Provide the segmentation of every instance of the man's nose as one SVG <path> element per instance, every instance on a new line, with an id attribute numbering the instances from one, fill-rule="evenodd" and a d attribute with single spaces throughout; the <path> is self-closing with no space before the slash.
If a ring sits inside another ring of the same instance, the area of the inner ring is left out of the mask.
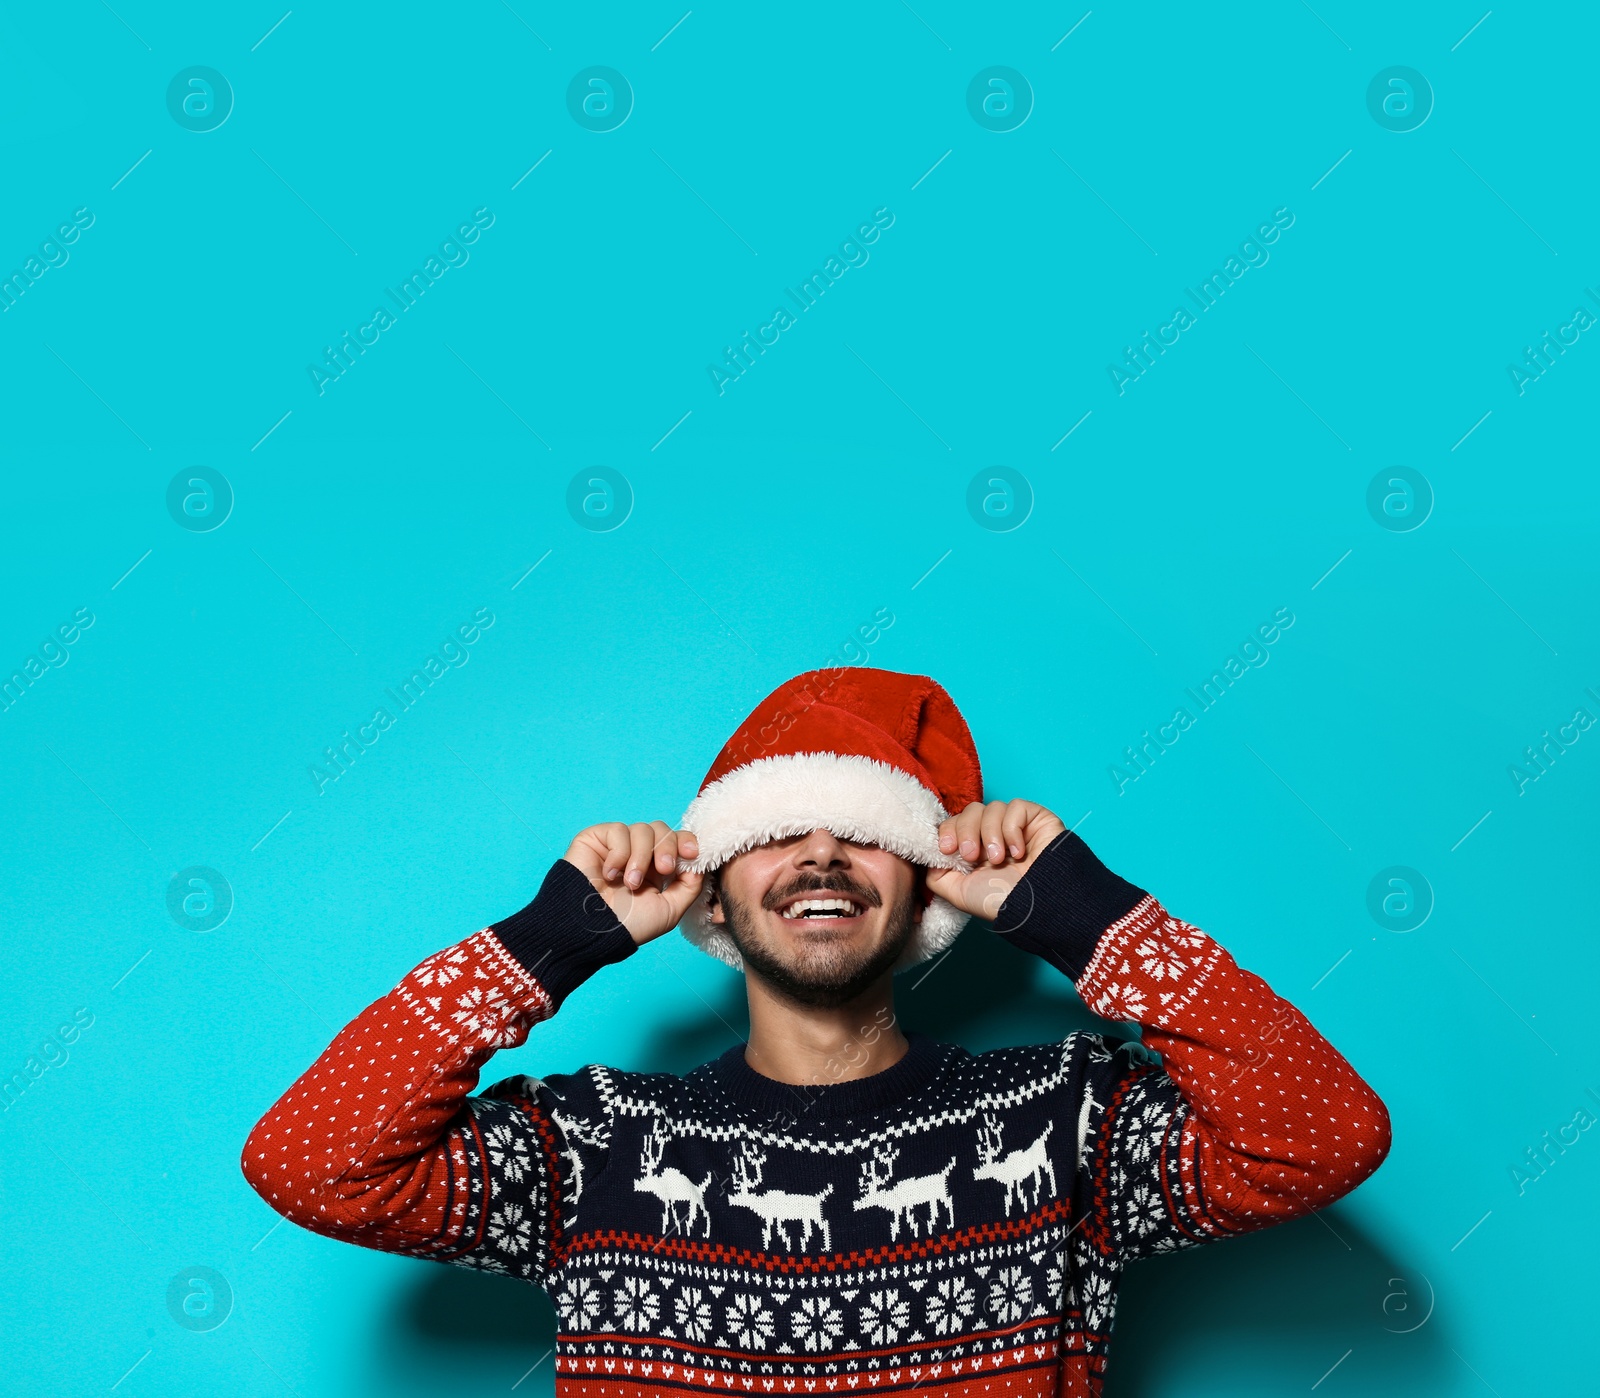
<path id="1" fill-rule="evenodd" d="M 850 862 L 848 847 L 829 830 L 818 829 L 811 832 L 798 843 L 795 850 L 795 862 L 798 867 L 824 870 L 847 867 Z"/>

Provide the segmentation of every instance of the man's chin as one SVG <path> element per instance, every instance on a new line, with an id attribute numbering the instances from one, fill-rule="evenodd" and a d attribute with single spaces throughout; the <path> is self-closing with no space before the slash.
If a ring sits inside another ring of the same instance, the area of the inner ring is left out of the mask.
<path id="1" fill-rule="evenodd" d="M 915 928 L 909 917 L 895 920 L 880 938 L 873 938 L 868 928 L 764 928 L 754 935 L 737 912 L 729 917 L 726 929 L 748 968 L 786 998 L 817 1008 L 837 1008 L 851 1003 L 878 982 L 899 960 Z M 772 915 L 762 913 L 763 923 Z"/>
<path id="2" fill-rule="evenodd" d="M 836 1009 L 856 1001 L 879 980 L 887 967 L 857 959 L 842 964 L 837 958 L 810 956 L 779 958 L 762 949 L 744 948 L 741 952 L 746 968 L 782 996 L 801 1005 L 822 1009 Z"/>
<path id="3" fill-rule="evenodd" d="M 880 944 L 870 944 L 859 934 L 811 932 L 783 938 L 769 938 L 761 944 L 762 959 L 782 963 L 792 977 L 823 987 L 842 987 L 881 957 Z"/>

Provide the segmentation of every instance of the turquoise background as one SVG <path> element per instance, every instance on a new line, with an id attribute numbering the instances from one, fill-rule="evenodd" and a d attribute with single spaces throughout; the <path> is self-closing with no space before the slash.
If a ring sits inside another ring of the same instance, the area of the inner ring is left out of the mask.
<path id="1" fill-rule="evenodd" d="M 972 722 L 992 795 L 1033 797 L 1307 1011 L 1388 1101 L 1396 1145 L 1374 1180 L 1318 1219 L 1137 1267 L 1127 1280 L 1109 1394 L 1517 1394 L 1582 1386 L 1593 1310 L 1600 1134 L 1570 1125 L 1599 1110 L 1592 888 L 1600 733 L 1578 739 L 1521 789 L 1508 769 L 1598 691 L 1594 330 L 1519 393 L 1507 368 L 1600 292 L 1592 82 L 1600 19 L 1579 7 L 1390 5 L 1155 7 L 808 6 L 607 7 L 321 5 L 264 8 L 70 3 L 6 9 L 0 270 L 19 268 L 79 208 L 94 222 L 0 318 L 5 410 L 0 665 L 8 675 L 81 607 L 96 619 L 0 716 L 5 789 L 0 1000 L 0 1304 L 8 1329 L 2 1389 L 24 1395 L 549 1393 L 551 1316 L 541 1295 L 508 1280 L 363 1252 L 275 1222 L 236 1167 L 247 1130 L 344 1023 L 425 955 L 522 905 L 577 828 L 600 819 L 676 818 L 720 743 L 757 698 L 792 673 L 843 658 L 938 676 Z M 674 936 L 589 984 L 490 1077 L 583 1064 L 686 1070 L 741 1035 L 741 982 Z M 1057 1037 L 1089 1021 L 1065 981 L 976 929 L 901 999 L 905 1021 L 979 1047 Z M 1107 370 L 1279 208 L 1295 220 L 1257 265 L 1121 395 Z M 480 208 L 494 217 L 461 263 L 319 395 L 307 370 Z M 708 369 L 879 208 L 895 221 L 820 302 L 719 395 Z M 308 770 L 479 607 L 495 615 L 469 655 L 322 791 Z M 1109 770 L 1280 607 L 1296 620 L 1225 696 L 1121 792 Z M 235 900 L 223 926 L 196 933 L 168 916 L 168 882 L 191 865 L 220 870 Z M 635 103 L 621 127 L 596 133 L 568 113 L 568 82 L 594 64 L 624 73 Z M 985 130 L 967 111 L 968 83 L 995 64 L 1024 74 L 1035 104 L 1016 130 Z M 168 114 L 168 83 L 196 64 L 222 72 L 235 96 L 225 123 L 197 133 Z M 1396 133 L 1368 112 L 1369 81 L 1396 64 L 1425 74 L 1434 104 L 1420 128 Z M 1375 873 L 1418 869 L 1436 901 L 1420 928 L 1391 932 L 1366 907 Z M 1422 526 L 1396 532 L 1367 510 L 1368 482 L 1401 466 L 1425 477 L 1434 501 Z M 235 502 L 218 529 L 179 528 L 167 484 L 200 465 L 225 477 Z M 1032 513 L 1004 532 L 968 513 L 968 483 L 1003 467 L 1026 480 Z M 632 510 L 618 528 L 581 528 L 567 486 L 602 466 L 626 479 Z M 226 1279 L 191 1322 L 176 1324 L 168 1285 L 195 1266 Z M 94 1018 L 69 1047 L 43 1047 L 75 1010 Z"/>

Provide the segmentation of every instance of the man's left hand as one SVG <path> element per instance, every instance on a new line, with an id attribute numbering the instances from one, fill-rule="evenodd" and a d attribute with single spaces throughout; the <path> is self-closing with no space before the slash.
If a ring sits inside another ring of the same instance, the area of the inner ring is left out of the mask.
<path id="1" fill-rule="evenodd" d="M 957 854 L 976 867 L 969 873 L 945 869 L 929 869 L 927 876 L 928 890 L 971 915 L 991 921 L 1038 855 L 1066 829 L 1063 822 L 1048 809 L 1021 799 L 1009 801 L 974 802 L 941 824 L 938 841 L 943 854 Z"/>

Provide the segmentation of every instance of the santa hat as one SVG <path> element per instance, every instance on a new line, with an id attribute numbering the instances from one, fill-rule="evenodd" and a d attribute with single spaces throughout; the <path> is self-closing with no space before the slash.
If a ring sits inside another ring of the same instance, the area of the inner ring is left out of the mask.
<path id="1" fill-rule="evenodd" d="M 950 695 L 930 678 L 859 667 L 803 673 L 779 687 L 757 706 L 717 756 L 678 827 L 696 835 L 700 855 L 680 867 L 699 873 L 717 869 L 742 852 L 767 842 L 825 828 L 841 839 L 876 845 L 924 867 L 971 869 L 959 856 L 942 854 L 937 843 L 940 822 L 983 796 L 979 759 L 970 731 Z M 923 961 L 948 947 L 968 920 L 968 914 L 933 896 L 896 970 Z M 711 924 L 708 889 L 691 906 L 681 925 L 690 942 L 738 970 L 743 958 L 724 929 Z"/>

